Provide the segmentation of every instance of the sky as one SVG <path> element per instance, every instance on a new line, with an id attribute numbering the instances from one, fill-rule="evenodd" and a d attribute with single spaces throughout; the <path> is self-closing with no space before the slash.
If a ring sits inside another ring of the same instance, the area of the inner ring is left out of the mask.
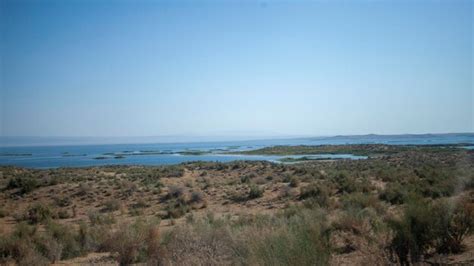
<path id="1" fill-rule="evenodd" d="M 118 137 L 153 136 L 317 136 L 325 135 L 474 132 L 473 53 L 473 1 L 118 1 L 18 1 L 0 0 L 0 136 L 113 136 Z"/>

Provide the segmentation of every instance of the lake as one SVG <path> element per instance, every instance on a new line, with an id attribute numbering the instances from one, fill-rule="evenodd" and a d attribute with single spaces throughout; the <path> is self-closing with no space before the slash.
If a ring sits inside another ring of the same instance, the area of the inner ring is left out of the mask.
<path id="1" fill-rule="evenodd" d="M 81 145 L 36 146 L 0 147 L 0 165 L 11 165 L 36 168 L 77 167 L 108 165 L 160 165 L 175 164 L 192 161 L 212 161 L 227 162 L 237 160 L 264 160 L 276 162 L 287 157 L 299 158 L 296 156 L 281 156 L 237 155 L 223 154 L 224 152 L 257 149 L 269 146 L 282 145 L 320 145 L 327 144 L 331 145 L 346 144 L 373 144 L 377 143 L 397 145 L 413 144 L 420 145 L 445 144 L 453 144 L 464 143 L 471 148 L 474 144 L 474 134 L 428 134 L 426 135 L 395 135 L 389 136 L 385 135 L 343 136 L 289 139 L 275 139 L 265 140 L 182 143 L 134 144 Z M 312 156 L 316 158 L 341 159 L 363 159 L 366 157 L 347 154 L 331 155 L 317 154 Z"/>

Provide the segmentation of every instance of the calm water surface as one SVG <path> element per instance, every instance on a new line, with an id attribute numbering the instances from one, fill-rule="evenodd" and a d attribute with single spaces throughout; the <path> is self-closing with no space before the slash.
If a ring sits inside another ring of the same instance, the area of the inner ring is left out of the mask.
<path id="1" fill-rule="evenodd" d="M 221 154 L 224 152 L 257 149 L 269 146 L 282 145 L 318 145 L 327 144 L 331 145 L 344 144 L 371 144 L 378 143 L 398 145 L 407 144 L 425 145 L 430 144 L 447 144 L 466 143 L 468 148 L 474 147 L 474 134 L 465 134 L 461 135 L 418 135 L 382 136 L 375 135 L 361 136 L 344 136 L 297 139 L 285 139 L 225 142 L 181 143 L 147 144 L 86 145 L 66 146 L 4 147 L 0 147 L 0 165 L 12 165 L 35 168 L 78 167 L 106 165 L 158 165 L 175 164 L 192 161 L 212 161 L 227 162 L 237 160 L 259 160 L 276 161 L 285 157 L 300 157 L 298 156 L 270 156 L 248 155 L 235 155 Z M 362 159 L 366 157 L 347 154 L 337 155 L 312 155 L 313 157 L 343 159 Z M 189 153 L 201 150 L 202 154 L 197 155 Z"/>

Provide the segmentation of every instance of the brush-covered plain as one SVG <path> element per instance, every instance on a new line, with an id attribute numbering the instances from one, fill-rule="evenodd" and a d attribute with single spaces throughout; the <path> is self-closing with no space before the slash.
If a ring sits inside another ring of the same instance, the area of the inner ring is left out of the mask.
<path id="1" fill-rule="evenodd" d="M 279 146 L 249 152 L 255 154 L 351 153 L 369 156 L 364 160 L 310 160 L 289 164 L 260 161 L 236 161 L 227 163 L 193 162 L 169 166 L 109 166 L 84 168 L 32 169 L 13 167 L 0 167 L 0 264 L 32 265 L 98 263 L 170 265 L 372 265 L 430 263 L 474 263 L 474 151 L 451 145 L 447 146 L 334 145 L 330 146 Z"/>

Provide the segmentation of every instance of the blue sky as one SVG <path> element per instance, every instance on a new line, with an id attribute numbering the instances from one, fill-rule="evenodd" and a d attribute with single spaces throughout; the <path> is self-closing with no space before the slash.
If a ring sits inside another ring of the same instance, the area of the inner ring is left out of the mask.
<path id="1" fill-rule="evenodd" d="M 152 136 L 167 135 L 232 136 L 237 135 L 256 136 L 426 133 L 474 132 L 473 57 L 473 1 L 173 1 L 2 1 L 0 21 L 1 33 L 0 127 L 2 136 Z"/>

